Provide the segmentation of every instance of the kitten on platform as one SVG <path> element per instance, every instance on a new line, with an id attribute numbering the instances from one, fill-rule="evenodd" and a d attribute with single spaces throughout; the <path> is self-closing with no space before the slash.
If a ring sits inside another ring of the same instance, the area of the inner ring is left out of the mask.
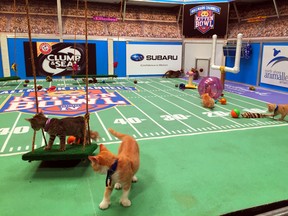
<path id="1" fill-rule="evenodd" d="M 49 139 L 48 144 L 44 149 L 49 151 L 51 149 L 55 139 L 57 135 L 60 140 L 60 151 L 66 151 L 66 136 L 73 136 L 83 144 L 84 140 L 85 123 L 85 119 L 83 116 L 73 117 L 66 117 L 61 119 L 55 118 L 48 118 L 41 112 L 36 114 L 31 118 L 26 118 L 25 120 L 29 121 L 33 130 L 37 131 L 42 129 L 50 135 Z M 90 131 L 90 138 L 96 141 L 99 136 L 98 132 L 94 131 Z M 86 131 L 86 143 L 88 140 L 88 131 Z"/>

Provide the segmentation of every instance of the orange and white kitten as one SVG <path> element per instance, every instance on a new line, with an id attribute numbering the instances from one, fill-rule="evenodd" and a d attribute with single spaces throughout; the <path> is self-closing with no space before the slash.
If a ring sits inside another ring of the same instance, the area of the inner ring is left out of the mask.
<path id="1" fill-rule="evenodd" d="M 132 182 L 136 182 L 137 178 L 135 175 L 139 168 L 140 163 L 139 154 L 139 147 L 136 141 L 132 136 L 125 134 L 119 133 L 109 127 L 109 132 L 116 137 L 122 141 L 119 147 L 118 151 L 118 155 L 115 155 L 111 152 L 102 144 L 100 144 L 100 151 L 98 155 L 88 157 L 95 172 L 102 174 L 107 174 L 106 183 L 106 187 L 103 199 L 99 205 L 99 209 L 107 209 L 110 204 L 110 197 L 114 187 L 119 190 L 122 187 L 123 192 L 119 203 L 128 208 L 132 204 L 128 197 L 131 187 Z"/>
<path id="2" fill-rule="evenodd" d="M 288 104 L 272 104 L 268 103 L 267 105 L 269 113 L 270 112 L 274 112 L 274 116 L 273 117 L 278 115 L 281 114 L 281 117 L 277 120 L 284 120 L 285 117 L 288 113 Z"/>
<path id="3" fill-rule="evenodd" d="M 210 109 L 214 108 L 215 102 L 213 98 L 209 96 L 209 94 L 207 93 L 205 93 L 201 95 L 202 101 L 202 103 L 203 107 L 210 108 Z"/>

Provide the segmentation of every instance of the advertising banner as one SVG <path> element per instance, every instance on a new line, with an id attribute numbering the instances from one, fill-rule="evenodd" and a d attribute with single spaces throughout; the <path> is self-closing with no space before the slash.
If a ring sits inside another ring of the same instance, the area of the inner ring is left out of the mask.
<path id="1" fill-rule="evenodd" d="M 182 47 L 181 43 L 175 44 L 170 45 L 166 44 L 164 45 L 140 44 L 127 44 L 126 58 L 127 66 L 127 75 L 156 75 L 163 74 L 169 70 L 180 70 L 181 68 L 182 51 Z"/>
<path id="2" fill-rule="evenodd" d="M 261 83 L 284 87 L 288 88 L 288 69 L 287 71 L 288 65 L 288 45 L 279 46 L 271 45 L 264 45 L 263 48 L 262 62 L 261 71 Z"/>
<path id="3" fill-rule="evenodd" d="M 210 37 L 214 34 L 221 37 L 225 36 L 227 29 L 227 25 L 229 5 L 228 3 L 215 3 L 213 4 L 189 4 L 184 6 L 184 12 L 183 33 L 186 38 L 193 37 L 201 37 L 205 36 Z"/>
<path id="4" fill-rule="evenodd" d="M 36 76 L 59 76 L 80 75 L 84 75 L 86 72 L 86 59 L 85 44 L 79 43 L 75 44 L 71 43 L 49 42 L 32 42 L 35 61 L 36 72 Z M 88 73 L 92 75 L 96 73 L 96 44 L 88 44 Z M 26 77 L 33 76 L 31 61 L 30 49 L 29 42 L 24 42 L 25 61 L 26 71 Z"/>

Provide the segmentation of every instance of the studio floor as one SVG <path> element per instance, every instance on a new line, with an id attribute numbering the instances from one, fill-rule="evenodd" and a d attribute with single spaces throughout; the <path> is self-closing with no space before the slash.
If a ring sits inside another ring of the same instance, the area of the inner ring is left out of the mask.
<path id="1" fill-rule="evenodd" d="M 121 191 L 113 191 L 110 209 L 103 211 L 98 208 L 104 192 L 106 176 L 94 173 L 88 161 L 70 161 L 48 162 L 36 161 L 28 162 L 22 160 L 22 155 L 31 150 L 33 132 L 25 118 L 31 118 L 35 112 L 35 100 L 33 79 L 29 82 L 27 87 L 23 87 L 24 81 L 0 82 L 0 164 L 0 192 L 0 215 L 11 216 L 19 215 L 24 216 L 52 216 L 96 216 L 100 215 L 175 216 L 213 216 L 287 199 L 288 181 L 287 159 L 288 147 L 287 121 L 280 121 L 270 118 L 249 119 L 243 118 L 232 118 L 229 113 L 233 109 L 237 109 L 241 112 L 267 112 L 266 103 L 288 103 L 287 94 L 259 88 L 251 92 L 247 86 L 226 81 L 224 96 L 227 100 L 226 106 L 217 103 L 213 110 L 203 108 L 197 89 L 180 90 L 174 86 L 187 81 L 180 79 L 152 78 L 139 78 L 136 85 L 134 79 L 118 79 L 89 84 L 89 97 L 90 129 L 98 131 L 101 137 L 97 144 L 103 143 L 116 154 L 120 141 L 108 133 L 107 128 L 111 127 L 120 132 L 133 135 L 140 145 L 141 166 L 137 176 L 139 181 L 133 185 L 130 194 L 132 206 L 126 209 L 119 204 Z M 76 116 L 85 114 L 85 85 L 82 80 L 64 79 L 49 81 L 37 80 L 37 85 L 43 86 L 38 95 L 39 109 L 50 117 Z M 36 148 L 46 145 L 39 131 L 35 140 Z M 52 86 L 57 86 L 56 91 L 46 92 Z"/>

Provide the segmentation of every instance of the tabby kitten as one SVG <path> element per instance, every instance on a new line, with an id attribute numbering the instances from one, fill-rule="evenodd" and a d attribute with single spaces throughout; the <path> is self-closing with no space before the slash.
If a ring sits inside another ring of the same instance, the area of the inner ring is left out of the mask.
<path id="1" fill-rule="evenodd" d="M 273 117 L 278 115 L 281 114 L 281 117 L 277 120 L 284 120 L 285 117 L 288 113 L 288 104 L 272 104 L 268 103 L 267 105 L 268 109 L 269 112 L 273 112 L 274 114 L 274 116 Z"/>
<path id="2" fill-rule="evenodd" d="M 106 181 L 106 187 L 103 199 L 99 206 L 100 209 L 107 209 L 110 204 L 110 197 L 114 187 L 118 189 L 122 188 L 123 193 L 121 197 L 120 202 L 124 207 L 128 207 L 132 204 L 128 197 L 131 187 L 131 183 L 137 181 L 136 173 L 139 168 L 140 161 L 139 160 L 139 148 L 137 143 L 135 139 L 128 135 L 117 132 L 112 129 L 108 129 L 110 133 L 118 138 L 122 141 L 118 150 L 118 155 L 115 155 L 111 152 L 102 144 L 100 146 L 100 151 L 98 155 L 88 157 L 95 172 L 102 174 L 107 174 Z"/>
<path id="3" fill-rule="evenodd" d="M 176 78 L 183 77 L 184 75 L 184 74 L 183 70 L 178 70 L 176 71 L 172 70 L 168 70 L 162 77 L 162 78 L 166 77 L 164 78 Z"/>
<path id="4" fill-rule="evenodd" d="M 85 121 L 84 117 L 81 116 L 77 117 L 68 117 L 60 119 L 54 118 L 48 118 L 41 112 L 36 114 L 31 118 L 24 119 L 30 122 L 32 128 L 36 131 L 42 129 L 50 135 L 49 141 L 47 146 L 43 149 L 48 150 L 50 150 L 53 144 L 56 137 L 57 136 L 59 137 L 60 141 L 60 151 L 65 151 L 66 149 L 66 136 L 75 136 L 76 140 L 80 139 L 80 143 L 84 143 L 84 135 Z M 97 139 L 99 135 L 96 131 L 91 131 L 90 134 L 90 138 L 95 140 Z"/>

